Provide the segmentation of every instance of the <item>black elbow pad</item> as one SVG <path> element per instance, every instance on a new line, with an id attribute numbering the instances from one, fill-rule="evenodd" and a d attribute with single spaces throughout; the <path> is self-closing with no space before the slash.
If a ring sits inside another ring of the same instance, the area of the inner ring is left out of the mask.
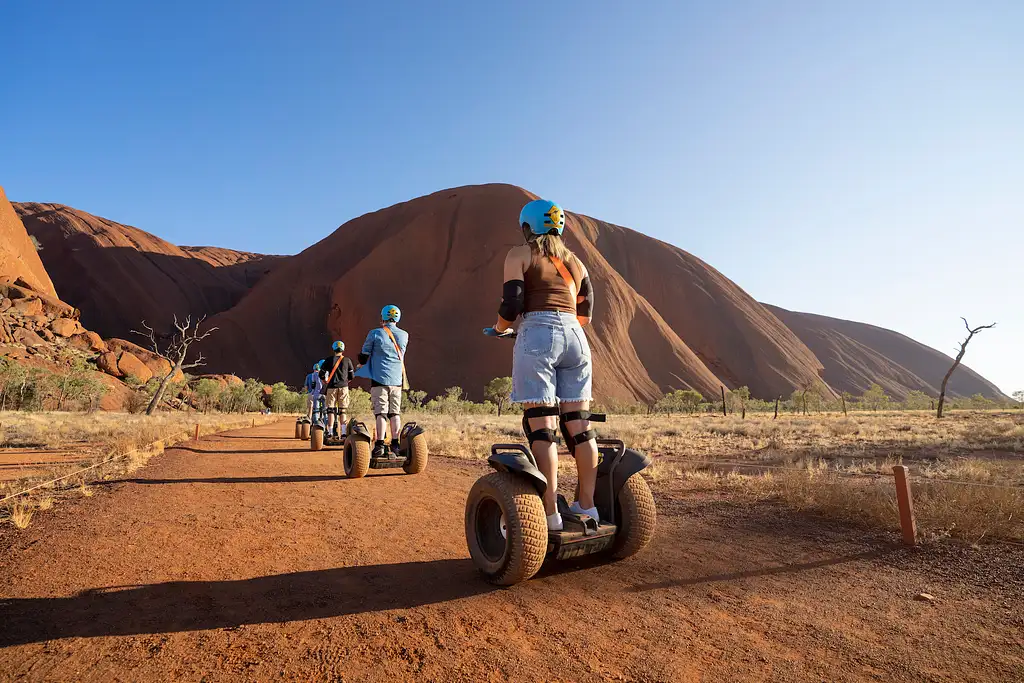
<path id="1" fill-rule="evenodd" d="M 518 316 L 523 312 L 525 305 L 525 284 L 523 280 L 511 280 L 504 283 L 503 288 L 503 296 L 499 311 L 500 317 L 507 321 L 515 321 Z"/>
<path id="2" fill-rule="evenodd" d="M 580 284 L 577 307 L 577 315 L 589 318 L 593 318 L 594 298 L 594 294 L 589 275 L 586 275 Z"/>
<path id="3" fill-rule="evenodd" d="M 364 353 L 360 353 L 358 357 L 360 365 L 365 365 L 366 363 L 369 359 L 369 354 Z"/>

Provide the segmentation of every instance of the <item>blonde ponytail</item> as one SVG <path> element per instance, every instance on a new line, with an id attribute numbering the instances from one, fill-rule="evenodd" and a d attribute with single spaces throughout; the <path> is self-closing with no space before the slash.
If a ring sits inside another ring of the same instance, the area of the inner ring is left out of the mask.
<path id="1" fill-rule="evenodd" d="M 561 236 L 557 235 L 540 235 L 534 236 L 530 240 L 531 247 L 544 256 L 557 258 L 563 262 L 567 262 L 573 257 L 572 253 L 563 241 Z"/>

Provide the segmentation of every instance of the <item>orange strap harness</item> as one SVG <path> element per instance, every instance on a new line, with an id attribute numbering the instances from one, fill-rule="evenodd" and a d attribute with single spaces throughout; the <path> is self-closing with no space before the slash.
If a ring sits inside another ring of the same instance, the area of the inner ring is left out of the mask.
<path id="1" fill-rule="evenodd" d="M 344 355 L 338 356 L 338 358 L 327 378 L 325 385 L 329 384 L 335 373 L 344 359 Z"/>
<path id="2" fill-rule="evenodd" d="M 383 328 L 390 338 L 398 354 L 400 360 L 402 373 L 402 388 L 406 390 L 410 388 L 407 377 L 404 361 L 404 357 L 394 335 L 388 326 L 384 324 Z"/>

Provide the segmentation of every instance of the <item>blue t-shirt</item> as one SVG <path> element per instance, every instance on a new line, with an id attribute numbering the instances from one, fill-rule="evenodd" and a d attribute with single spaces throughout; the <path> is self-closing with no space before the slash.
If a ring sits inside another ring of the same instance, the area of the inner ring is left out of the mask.
<path id="1" fill-rule="evenodd" d="M 369 357 L 365 364 L 354 374 L 359 377 L 368 378 L 379 384 L 387 386 L 402 386 L 403 382 L 402 373 L 402 363 L 394 344 L 385 330 L 381 327 L 370 331 L 363 345 L 361 352 Z M 406 351 L 409 336 L 407 332 L 398 328 L 393 322 L 386 325 L 392 332 L 404 358 Z"/>
<path id="2" fill-rule="evenodd" d="M 318 373 L 315 372 L 308 374 L 305 380 L 304 387 L 309 394 L 318 395 L 322 392 L 322 381 Z"/>

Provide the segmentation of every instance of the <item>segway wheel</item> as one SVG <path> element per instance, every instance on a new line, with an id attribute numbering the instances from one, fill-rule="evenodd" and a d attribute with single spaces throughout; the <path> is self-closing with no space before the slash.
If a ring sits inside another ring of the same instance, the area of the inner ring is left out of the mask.
<path id="1" fill-rule="evenodd" d="M 297 421 L 295 425 L 295 437 L 296 439 L 300 439 L 302 438 L 301 434 L 302 432 L 302 423 L 301 423 Z"/>
<path id="2" fill-rule="evenodd" d="M 512 585 L 529 579 L 541 568 L 546 554 L 548 537 L 545 512 L 541 499 L 534 487 L 519 476 L 506 472 L 495 472 L 478 479 L 471 490 L 466 504 L 465 521 L 465 532 L 472 560 L 487 582 L 499 585 Z"/>
<path id="3" fill-rule="evenodd" d="M 324 438 L 325 432 L 320 426 L 312 429 L 309 440 L 310 442 L 310 449 L 313 451 L 319 451 L 323 449 L 324 445 Z"/>
<path id="4" fill-rule="evenodd" d="M 346 440 L 344 447 L 343 460 L 345 473 L 348 478 L 362 478 L 367 474 L 370 462 L 370 445 L 364 440 L 351 438 Z"/>
<path id="5" fill-rule="evenodd" d="M 310 427 L 310 423 L 302 423 L 300 431 L 300 439 L 305 440 L 310 439 L 310 433 L 311 435 Z"/>
<path id="6" fill-rule="evenodd" d="M 408 474 L 417 474 L 423 472 L 426 468 L 428 457 L 428 449 L 426 439 L 423 434 L 418 434 L 410 439 L 410 455 L 407 461 L 403 466 L 404 471 Z"/>
<path id="7" fill-rule="evenodd" d="M 618 494 L 616 504 L 616 521 L 620 524 L 611 553 L 615 557 L 621 559 L 634 555 L 644 548 L 654 536 L 656 525 L 656 508 L 654 499 L 649 487 L 639 472 L 635 473 L 627 479 Z"/>

